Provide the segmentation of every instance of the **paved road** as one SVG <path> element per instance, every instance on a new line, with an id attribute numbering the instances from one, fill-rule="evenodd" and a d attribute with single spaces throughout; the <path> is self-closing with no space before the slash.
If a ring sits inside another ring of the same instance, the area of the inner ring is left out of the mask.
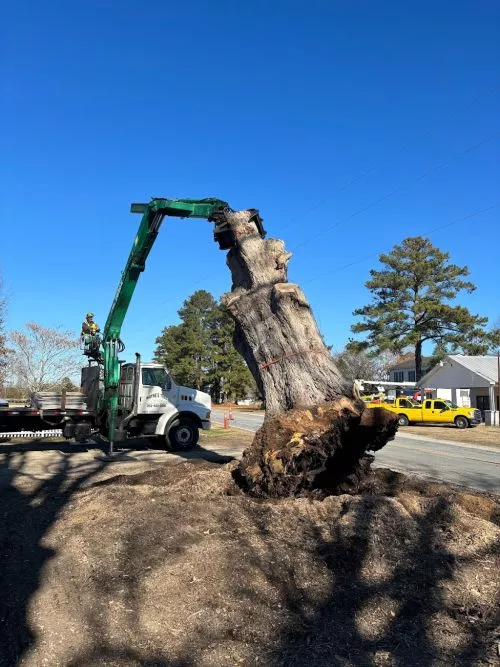
<path id="1" fill-rule="evenodd" d="M 375 467 L 388 467 L 398 472 L 411 473 L 425 477 L 465 486 L 482 491 L 500 494 L 500 451 L 489 447 L 442 441 L 416 435 L 398 433 L 395 439 L 386 445 L 384 449 L 376 453 Z M 248 413 L 235 411 L 232 426 L 252 431 L 256 431 L 263 422 L 263 413 Z M 213 411 L 214 421 L 223 423 L 223 411 L 217 409 Z"/>

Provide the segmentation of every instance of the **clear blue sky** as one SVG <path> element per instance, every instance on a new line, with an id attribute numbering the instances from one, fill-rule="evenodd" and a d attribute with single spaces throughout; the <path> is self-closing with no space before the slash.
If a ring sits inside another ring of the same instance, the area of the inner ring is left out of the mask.
<path id="1" fill-rule="evenodd" d="M 500 4 L 495 0 L 470 2 L 326 1 L 182 2 L 151 1 L 19 2 L 6 4 L 1 32 L 2 126 L 0 267 L 10 293 L 8 327 L 17 328 L 29 319 L 78 331 L 84 314 L 90 308 L 103 325 L 140 218 L 128 213 L 131 201 L 147 201 L 149 197 L 220 197 L 236 208 L 259 207 L 269 234 L 284 238 L 293 255 L 289 278 L 303 285 L 327 341 L 340 349 L 349 337 L 353 309 L 368 302 L 364 283 L 378 255 L 410 235 L 425 233 L 458 264 L 467 264 L 478 289 L 462 303 L 494 321 L 500 314 L 499 224 L 500 62 Z M 230 289 L 230 275 L 207 222 L 167 219 L 139 284 L 123 332 L 129 358 L 137 349 L 149 358 L 162 327 L 177 321 L 176 309 L 195 289 L 204 288 L 218 295 Z M 436 231 L 438 227 L 492 206 L 491 210 Z"/>

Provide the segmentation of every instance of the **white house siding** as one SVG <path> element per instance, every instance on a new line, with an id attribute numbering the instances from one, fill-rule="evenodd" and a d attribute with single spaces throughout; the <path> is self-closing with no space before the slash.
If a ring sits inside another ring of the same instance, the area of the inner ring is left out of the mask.
<path id="1" fill-rule="evenodd" d="M 484 378 L 480 377 L 456 363 L 449 365 L 447 363 L 435 371 L 428 380 L 423 379 L 430 386 L 438 388 L 463 388 L 482 387 L 486 386 Z"/>
<path id="2" fill-rule="evenodd" d="M 489 391 L 487 387 L 481 388 L 471 388 L 470 394 L 471 400 L 471 405 L 477 408 L 478 402 L 478 397 L 482 397 L 489 398 Z"/>
<path id="3" fill-rule="evenodd" d="M 489 398 L 492 394 L 492 388 L 489 382 L 483 377 L 472 370 L 463 366 L 455 361 L 451 358 L 446 360 L 442 366 L 438 366 L 433 369 L 429 378 L 422 378 L 423 382 L 426 387 L 438 388 L 463 389 L 470 388 L 470 399 L 472 407 L 479 407 L 484 410 L 484 402 L 479 406 L 478 399 L 481 403 L 481 397 Z M 498 391 L 495 389 L 495 400 L 498 408 Z M 495 409 L 490 402 L 490 409 Z"/>

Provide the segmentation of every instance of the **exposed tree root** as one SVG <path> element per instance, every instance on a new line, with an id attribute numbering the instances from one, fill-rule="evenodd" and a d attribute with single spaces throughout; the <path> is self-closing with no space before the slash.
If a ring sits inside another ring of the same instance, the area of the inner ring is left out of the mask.
<path id="1" fill-rule="evenodd" d="M 367 452 L 378 450 L 394 437 L 397 430 L 397 417 L 389 411 L 368 409 L 359 401 L 343 398 L 335 402 L 322 403 L 309 409 L 294 409 L 267 419 L 256 435 L 251 447 L 245 451 L 240 465 L 233 473 L 236 482 L 248 494 L 262 498 L 275 498 L 313 494 L 317 496 L 350 492 L 355 493 L 368 473 L 372 458 Z"/>
<path id="2" fill-rule="evenodd" d="M 234 475 L 240 487 L 256 497 L 282 497 L 309 494 L 335 493 L 356 489 L 369 468 L 371 458 L 366 451 L 380 449 L 397 431 L 397 416 L 380 409 L 367 409 L 357 396 L 353 386 L 342 377 L 322 337 L 307 299 L 299 286 L 288 282 L 287 265 L 291 257 L 281 239 L 264 239 L 254 210 L 226 213 L 224 223 L 226 232 L 232 239 L 227 261 L 233 279 L 232 290 L 222 298 L 236 321 L 235 345 L 248 364 L 266 405 L 266 420 Z"/>

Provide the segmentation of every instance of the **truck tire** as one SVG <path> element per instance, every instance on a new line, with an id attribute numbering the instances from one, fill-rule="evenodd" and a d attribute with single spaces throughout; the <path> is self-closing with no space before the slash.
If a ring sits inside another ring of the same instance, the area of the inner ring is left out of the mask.
<path id="1" fill-rule="evenodd" d="M 398 425 L 401 426 L 407 426 L 409 425 L 409 421 L 408 417 L 404 414 L 399 414 L 398 417 Z"/>
<path id="2" fill-rule="evenodd" d="M 169 449 L 172 451 L 182 451 L 184 452 L 192 450 L 197 444 L 199 439 L 199 430 L 197 424 L 193 421 L 189 419 L 181 419 L 180 421 L 176 421 L 170 428 L 168 434 Z"/>
<path id="3" fill-rule="evenodd" d="M 469 427 L 469 423 L 468 419 L 464 416 L 457 416 L 454 420 L 455 426 L 460 429 L 468 428 Z"/>

